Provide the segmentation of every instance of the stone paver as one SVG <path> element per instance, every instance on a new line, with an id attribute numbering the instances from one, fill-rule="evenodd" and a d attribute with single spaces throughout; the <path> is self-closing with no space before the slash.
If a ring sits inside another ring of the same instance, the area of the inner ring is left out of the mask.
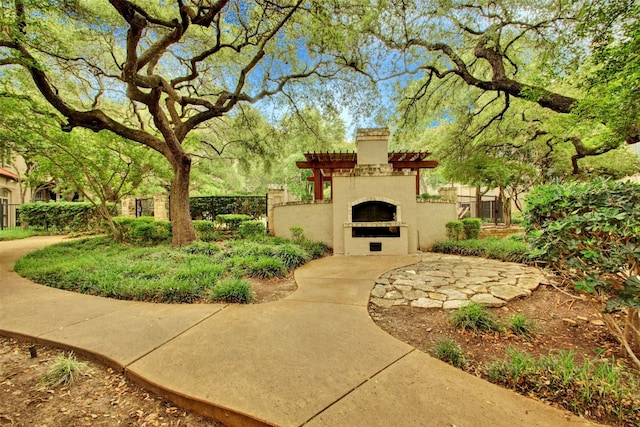
<path id="1" fill-rule="evenodd" d="M 472 302 L 489 307 L 500 307 L 518 298 L 529 296 L 545 279 L 544 275 L 536 268 L 517 264 L 470 257 L 429 253 L 424 253 L 419 263 L 390 271 L 382 275 L 377 281 L 371 292 L 371 301 L 375 306 L 387 308 L 396 305 L 408 305 L 421 308 L 456 309 Z"/>

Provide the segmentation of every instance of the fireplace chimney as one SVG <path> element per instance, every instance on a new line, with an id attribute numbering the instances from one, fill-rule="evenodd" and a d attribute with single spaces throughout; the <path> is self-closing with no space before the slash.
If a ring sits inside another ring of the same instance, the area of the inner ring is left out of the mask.
<path id="1" fill-rule="evenodd" d="M 388 140 L 390 133 L 388 128 L 369 128 L 367 129 L 357 129 L 356 137 L 357 155 L 357 165 L 373 165 L 388 164 Z"/>

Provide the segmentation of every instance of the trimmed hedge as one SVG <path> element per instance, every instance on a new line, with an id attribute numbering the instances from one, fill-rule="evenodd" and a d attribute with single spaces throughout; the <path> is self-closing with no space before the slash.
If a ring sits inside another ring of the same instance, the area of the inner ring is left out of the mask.
<path id="1" fill-rule="evenodd" d="M 447 240 L 459 240 L 463 237 L 464 227 L 463 222 L 458 220 L 453 220 L 455 221 L 450 221 L 446 223 L 447 235 Z"/>
<path id="2" fill-rule="evenodd" d="M 78 232 L 91 230 L 99 225 L 99 219 L 94 206 L 88 202 L 36 202 L 20 205 L 18 209 L 20 221 L 26 223 L 31 227 L 43 228 L 48 231 Z"/>

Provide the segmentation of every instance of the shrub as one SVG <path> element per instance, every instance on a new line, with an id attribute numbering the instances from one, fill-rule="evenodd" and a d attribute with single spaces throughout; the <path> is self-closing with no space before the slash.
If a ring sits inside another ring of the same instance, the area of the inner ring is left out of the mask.
<path id="1" fill-rule="evenodd" d="M 456 327 L 465 330 L 472 330 L 476 333 L 480 331 L 499 331 L 500 328 L 496 320 L 484 306 L 471 302 L 468 306 L 458 308 L 451 316 L 451 322 Z"/>
<path id="2" fill-rule="evenodd" d="M 242 238 L 254 238 L 264 236 L 266 233 L 265 224 L 261 221 L 243 221 L 239 226 L 238 231 L 238 235 Z"/>
<path id="3" fill-rule="evenodd" d="M 531 264 L 537 260 L 531 254 L 526 243 L 521 240 L 515 240 L 509 236 L 502 239 L 494 238 L 437 242 L 432 247 L 432 252 L 468 256 L 476 256 L 510 262 L 517 262 Z"/>
<path id="4" fill-rule="evenodd" d="M 211 300 L 219 300 L 231 303 L 248 303 L 253 301 L 254 295 L 250 283 L 243 279 L 235 278 L 228 278 L 219 282 L 210 293 L 209 296 Z"/>
<path id="5" fill-rule="evenodd" d="M 229 231 L 234 232 L 238 230 L 242 222 L 250 220 L 252 218 L 248 215 L 238 214 L 221 214 L 216 216 L 216 222 L 222 225 L 225 229 Z"/>
<path id="6" fill-rule="evenodd" d="M 535 249 L 535 254 L 566 278 L 573 280 L 577 289 L 599 295 L 606 303 L 607 311 L 626 309 L 625 324 L 622 329 L 616 328 L 613 319 L 607 323 L 612 333 L 622 345 L 624 353 L 635 352 L 634 362 L 640 369 L 640 334 L 637 330 L 640 302 L 640 217 L 640 184 L 597 180 L 589 183 L 576 183 L 538 187 L 527 196 L 527 208 L 525 212 L 525 228 Z"/>
<path id="7" fill-rule="evenodd" d="M 292 226 L 291 228 L 290 226 L 290 231 L 292 238 L 293 242 L 299 243 L 307 240 L 304 234 L 303 228 L 298 226 Z"/>
<path id="8" fill-rule="evenodd" d="M 97 227 L 99 223 L 98 216 L 93 205 L 88 202 L 37 202 L 19 205 L 18 212 L 21 222 L 25 222 L 32 227 L 43 228 L 47 230 L 67 231 L 77 232 L 90 230 Z"/>
<path id="9" fill-rule="evenodd" d="M 458 343 L 454 340 L 446 337 L 442 337 L 433 345 L 432 350 L 435 357 L 458 368 L 463 369 L 467 366 L 467 360 L 462 349 Z"/>
<path id="10" fill-rule="evenodd" d="M 454 221 L 450 221 L 446 223 L 447 235 L 448 240 L 460 240 L 463 235 L 464 230 L 464 226 L 462 221 L 456 220 Z"/>
<path id="11" fill-rule="evenodd" d="M 171 239 L 171 226 L 169 222 L 153 221 L 149 222 L 145 221 L 141 221 L 133 223 L 131 230 L 128 234 L 130 241 L 137 244 L 155 245 L 163 243 L 168 243 Z"/>
<path id="12" fill-rule="evenodd" d="M 78 361 L 72 352 L 68 356 L 64 354 L 59 355 L 51 369 L 40 378 L 41 383 L 48 388 L 54 388 L 63 385 L 71 385 L 81 377 L 86 374 L 89 369 L 87 364 Z"/>
<path id="13" fill-rule="evenodd" d="M 208 242 L 213 241 L 220 240 L 221 238 L 220 234 L 217 230 L 215 223 L 211 221 L 201 220 L 194 220 L 193 223 L 197 238 L 202 241 Z"/>
<path id="14" fill-rule="evenodd" d="M 466 218 L 462 220 L 463 228 L 465 239 L 479 239 L 482 224 L 482 220 L 478 218 Z"/>

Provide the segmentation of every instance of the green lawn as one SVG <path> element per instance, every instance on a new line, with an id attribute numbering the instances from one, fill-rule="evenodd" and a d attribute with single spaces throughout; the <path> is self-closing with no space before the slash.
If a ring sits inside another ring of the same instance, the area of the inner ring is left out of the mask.
<path id="1" fill-rule="evenodd" d="M 10 229 L 6 229 L 0 230 L 0 241 L 13 240 L 28 238 L 37 234 L 37 232 L 32 230 L 25 230 L 18 228 L 12 228 Z"/>

